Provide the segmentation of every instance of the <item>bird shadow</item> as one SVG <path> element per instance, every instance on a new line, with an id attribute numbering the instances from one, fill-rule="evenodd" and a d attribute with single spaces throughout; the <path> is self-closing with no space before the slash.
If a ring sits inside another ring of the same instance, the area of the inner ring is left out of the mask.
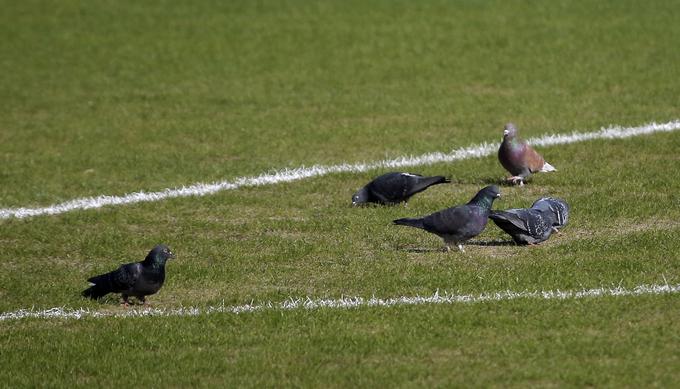
<path id="1" fill-rule="evenodd" d="M 517 245 L 514 241 L 510 240 L 491 240 L 489 241 L 470 241 L 466 242 L 466 245 L 479 246 L 490 247 L 511 246 L 515 246 Z"/>
<path id="2" fill-rule="evenodd" d="M 488 185 L 511 186 L 515 186 L 510 182 L 509 182 L 504 178 L 500 178 L 495 176 L 493 177 L 478 177 L 471 180 L 462 179 L 458 179 L 452 182 L 460 184 L 481 185 Z"/>
<path id="3" fill-rule="evenodd" d="M 120 296 L 114 297 L 116 296 L 106 296 L 96 300 L 100 304 L 103 306 L 118 306 L 122 308 L 133 307 L 151 307 L 151 305 L 147 303 L 146 305 L 140 300 L 134 297 L 129 297 L 127 307 L 123 302 Z"/>
<path id="4" fill-rule="evenodd" d="M 397 247 L 398 251 L 403 251 L 411 253 L 428 253 L 443 252 L 447 251 L 443 248 L 439 248 L 413 247 Z"/>
<path id="5" fill-rule="evenodd" d="M 492 240 L 490 241 L 468 241 L 464 243 L 464 245 L 493 247 L 512 246 L 518 245 L 514 241 L 510 240 Z M 428 253 L 447 252 L 445 247 L 434 248 L 436 247 L 420 247 L 406 246 L 404 247 L 397 247 L 397 250 L 406 252 L 411 253 Z M 453 252 L 458 252 L 458 249 L 456 247 L 452 247 L 450 251 Z"/>

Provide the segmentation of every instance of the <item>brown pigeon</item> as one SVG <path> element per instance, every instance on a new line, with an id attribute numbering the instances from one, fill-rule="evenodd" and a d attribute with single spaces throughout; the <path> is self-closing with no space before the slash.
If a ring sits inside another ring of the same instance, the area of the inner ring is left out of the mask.
<path id="1" fill-rule="evenodd" d="M 504 137 L 498 152 L 498 158 L 503 167 L 513 175 L 506 180 L 513 183 L 523 185 L 525 180 L 532 174 L 538 172 L 546 172 L 557 171 L 554 167 L 545 161 L 543 157 L 539 154 L 525 141 L 518 136 L 518 131 L 514 124 L 509 123 L 504 126 Z"/>

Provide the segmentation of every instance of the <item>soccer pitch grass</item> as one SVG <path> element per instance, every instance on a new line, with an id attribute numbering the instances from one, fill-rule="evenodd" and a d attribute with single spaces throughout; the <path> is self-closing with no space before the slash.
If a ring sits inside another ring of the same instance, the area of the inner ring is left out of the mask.
<path id="1" fill-rule="evenodd" d="M 482 2 L 204 2 L 192 3 L 70 2 L 5 2 L 0 17 L 0 177 L 0 207 L 43 206 L 84 196 L 116 195 L 254 175 L 284 167 L 371 161 L 500 141 L 504 122 L 515 121 L 525 139 L 551 132 L 591 131 L 612 124 L 632 126 L 680 119 L 677 5 L 666 1 Z M 168 264 L 166 285 L 149 300 L 157 307 L 237 305 L 295 298 L 385 297 L 430 295 L 438 289 L 469 294 L 510 290 L 556 290 L 680 283 L 680 133 L 665 133 L 620 140 L 598 140 L 538 149 L 559 171 L 538 175 L 524 188 L 504 186 L 495 208 L 528 207 L 538 196 L 559 196 L 572 204 L 572 219 L 564 231 L 536 248 L 492 243 L 510 239 L 492 224 L 462 252 L 441 253 L 441 240 L 424 232 L 391 226 L 394 218 L 422 215 L 466 201 L 482 186 L 499 182 L 505 174 L 495 156 L 408 169 L 418 173 L 448 175 L 454 183 L 434 187 L 412 199 L 408 207 L 349 207 L 351 193 L 382 171 L 335 174 L 295 182 L 221 192 L 212 196 L 185 198 L 22 219 L 0 220 L 0 313 L 29 308 L 65 307 L 118 312 L 115 297 L 96 303 L 79 297 L 88 277 L 142 258 L 155 243 L 167 243 L 178 256 Z M 277 311 L 183 317 L 0 320 L 0 382 L 8 386 L 311 386 L 334 387 L 417 386 L 671 386 L 680 380 L 680 294 L 551 301 L 528 299 L 467 304 Z"/>

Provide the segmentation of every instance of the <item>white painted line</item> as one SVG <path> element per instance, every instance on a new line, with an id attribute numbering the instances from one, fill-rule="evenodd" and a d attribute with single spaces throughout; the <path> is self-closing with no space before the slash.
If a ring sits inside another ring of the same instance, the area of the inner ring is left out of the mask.
<path id="1" fill-rule="evenodd" d="M 79 198 L 45 207 L 31 208 L 0 208 L 0 219 L 33 217 L 43 215 L 54 215 L 77 210 L 84 210 L 110 206 L 160 201 L 165 199 L 182 197 L 210 195 L 222 191 L 243 187 L 267 185 L 300 180 L 334 173 L 349 172 L 362 172 L 383 168 L 397 168 L 410 167 L 484 157 L 496 153 L 499 143 L 484 143 L 454 150 L 449 153 L 436 152 L 415 156 L 405 156 L 389 160 L 365 163 L 332 165 L 328 166 L 320 165 L 279 170 L 272 173 L 264 173 L 258 176 L 237 178 L 231 181 L 223 181 L 212 183 L 198 183 L 179 188 L 170 188 L 155 192 L 147 192 L 141 191 L 121 196 L 102 195 L 97 197 Z M 662 132 L 670 132 L 680 130 L 680 119 L 660 124 L 652 123 L 637 127 L 626 127 L 614 126 L 597 131 L 584 133 L 576 132 L 569 134 L 550 134 L 535 138 L 527 139 L 529 143 L 539 146 L 549 146 L 573 143 L 598 139 L 617 139 Z"/>
<path id="2" fill-rule="evenodd" d="M 337 299 L 292 298 L 279 303 L 268 302 L 259 304 L 254 303 L 237 306 L 217 306 L 200 308 L 196 307 L 133 309 L 118 312 L 106 311 L 97 311 L 84 308 L 73 309 L 60 307 L 43 310 L 24 309 L 0 314 L 0 321 L 16 320 L 29 318 L 44 319 L 74 319 L 111 317 L 116 318 L 142 317 L 147 316 L 159 317 L 208 315 L 217 313 L 228 314 L 239 314 L 260 311 L 278 311 L 357 308 L 362 307 L 388 307 L 431 304 L 435 305 L 450 304 L 470 304 L 486 302 L 494 302 L 521 299 L 552 300 L 566 300 L 612 296 L 616 297 L 650 295 L 675 294 L 680 292 L 680 285 L 654 284 L 650 285 L 640 285 L 630 289 L 618 287 L 575 290 L 521 291 L 517 292 L 513 291 L 487 292 L 475 295 L 471 294 L 452 294 L 436 292 L 429 296 L 405 296 L 383 299 L 374 297 L 367 299 L 360 297 L 344 297 Z"/>

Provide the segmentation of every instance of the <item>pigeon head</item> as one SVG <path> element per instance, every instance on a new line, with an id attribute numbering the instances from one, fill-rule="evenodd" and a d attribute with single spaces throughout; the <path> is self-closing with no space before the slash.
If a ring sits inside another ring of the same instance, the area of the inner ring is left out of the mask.
<path id="1" fill-rule="evenodd" d="M 495 199 L 501 197 L 500 189 L 495 185 L 490 185 L 480 190 L 473 198 L 468 204 L 478 205 L 489 209 L 491 208 Z"/>
<path id="2" fill-rule="evenodd" d="M 507 123 L 504 128 L 503 135 L 504 133 L 504 139 L 509 138 L 507 139 L 511 139 L 517 136 L 518 131 L 514 124 L 512 123 Z"/>
<path id="3" fill-rule="evenodd" d="M 355 206 L 368 202 L 369 198 L 369 193 L 366 187 L 365 187 L 356 192 L 352 197 L 352 205 Z"/>
<path id="4" fill-rule="evenodd" d="M 152 263 L 164 264 L 168 259 L 175 258 L 174 254 L 167 245 L 163 244 L 159 244 L 152 249 L 147 256 L 145 260 Z"/>

